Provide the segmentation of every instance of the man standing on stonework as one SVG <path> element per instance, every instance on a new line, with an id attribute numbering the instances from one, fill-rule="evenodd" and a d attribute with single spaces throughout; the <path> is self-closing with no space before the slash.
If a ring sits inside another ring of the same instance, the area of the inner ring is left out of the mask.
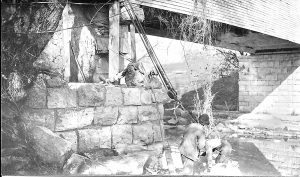
<path id="1" fill-rule="evenodd" d="M 222 163 L 226 161 L 226 156 L 230 154 L 232 149 L 230 144 L 225 140 L 221 140 L 218 135 L 218 132 L 209 130 L 209 118 L 207 114 L 204 114 L 199 117 L 199 123 L 193 123 L 188 126 L 185 131 L 183 139 L 179 147 L 179 150 L 182 156 L 183 163 L 184 167 L 184 174 L 193 174 L 195 167 L 195 162 L 199 161 L 201 156 L 205 156 L 207 164 L 208 172 L 211 168 L 213 163 L 212 154 L 213 152 L 218 151 L 219 153 L 215 160 L 216 163 Z"/>

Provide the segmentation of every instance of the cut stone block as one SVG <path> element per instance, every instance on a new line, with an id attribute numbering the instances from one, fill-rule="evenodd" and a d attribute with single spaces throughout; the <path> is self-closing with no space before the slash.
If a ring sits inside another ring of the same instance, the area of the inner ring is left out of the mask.
<path id="1" fill-rule="evenodd" d="M 145 150 L 149 149 L 147 147 L 140 144 L 117 144 L 119 145 L 115 146 L 115 150 L 119 153 L 117 154 L 125 154 L 132 153 Z"/>
<path id="2" fill-rule="evenodd" d="M 48 88 L 61 87 L 65 85 L 67 85 L 67 81 L 64 80 L 60 77 L 54 77 L 52 78 L 48 78 L 46 79 L 46 83 Z"/>
<path id="3" fill-rule="evenodd" d="M 49 88 L 48 91 L 49 94 L 48 99 L 48 108 L 70 108 L 75 107 L 77 106 L 76 101 L 77 97 L 76 90 L 70 89 L 66 87 L 64 88 Z"/>
<path id="4" fill-rule="evenodd" d="M 83 152 L 88 151 L 93 149 L 102 148 L 111 148 L 111 127 L 109 126 L 105 126 L 107 127 L 100 127 L 96 129 L 87 129 L 79 130 L 79 152 Z"/>
<path id="5" fill-rule="evenodd" d="M 152 129 L 153 128 L 154 137 L 152 138 L 154 138 L 154 142 L 158 142 L 163 140 L 163 125 L 161 121 L 156 121 L 151 123 L 154 123 L 151 125 L 153 125 Z"/>
<path id="6" fill-rule="evenodd" d="M 107 87 L 106 88 L 106 98 L 105 105 L 122 105 L 123 103 L 123 97 L 122 92 L 120 87 L 109 86 Z"/>
<path id="7" fill-rule="evenodd" d="M 141 105 L 141 95 L 140 88 L 122 88 L 122 91 L 124 95 L 124 105 Z"/>
<path id="8" fill-rule="evenodd" d="M 46 127 L 52 131 L 54 131 L 55 127 L 55 123 L 54 110 L 46 109 L 27 109 L 22 112 L 21 117 L 27 124 L 37 126 L 42 126 Z"/>
<path id="9" fill-rule="evenodd" d="M 146 105 L 142 106 L 139 106 L 138 109 L 138 118 L 139 122 L 141 122 L 151 120 L 158 120 L 160 119 L 160 115 L 156 106 L 154 105 Z"/>
<path id="10" fill-rule="evenodd" d="M 152 104 L 152 100 L 153 94 L 151 90 L 149 90 L 141 89 L 141 102 L 142 106 L 144 104 Z"/>
<path id="11" fill-rule="evenodd" d="M 153 89 L 153 92 L 154 96 L 152 101 L 158 103 L 166 103 L 170 101 L 170 99 L 167 94 L 167 91 L 162 89 Z"/>
<path id="12" fill-rule="evenodd" d="M 157 105 L 158 109 L 158 111 L 161 117 L 159 118 L 163 119 L 164 115 L 164 105 L 161 103 Z"/>
<path id="13" fill-rule="evenodd" d="M 117 122 L 118 114 L 118 107 L 108 106 L 106 107 L 96 107 L 95 112 L 94 120 L 94 124 L 107 125 L 112 125 L 116 123 Z"/>
<path id="14" fill-rule="evenodd" d="M 42 76 L 39 75 L 33 86 L 28 92 L 28 95 L 25 104 L 26 105 L 31 108 L 46 108 L 47 106 L 46 99 L 47 101 L 47 90 L 46 85 L 42 77 Z"/>
<path id="15" fill-rule="evenodd" d="M 118 144 L 132 144 L 132 126 L 130 125 L 113 125 L 112 128 L 112 132 L 113 146 L 118 146 Z"/>
<path id="16" fill-rule="evenodd" d="M 77 149 L 77 136 L 75 131 L 71 131 L 69 132 L 56 132 L 56 134 L 60 136 L 62 138 L 72 143 L 71 149 L 75 152 L 79 151 Z"/>
<path id="17" fill-rule="evenodd" d="M 82 109 L 71 109 L 67 110 L 63 109 L 57 110 L 57 117 L 55 131 L 63 131 L 77 128 L 81 128 L 86 126 L 91 125 L 94 117 L 94 108 L 86 108 Z"/>
<path id="18" fill-rule="evenodd" d="M 126 106 L 122 107 L 119 107 L 119 117 L 117 123 L 117 124 L 121 124 L 136 123 L 138 122 L 137 115 L 138 117 L 138 110 L 137 106 Z"/>
<path id="19" fill-rule="evenodd" d="M 132 126 L 133 134 L 133 143 L 136 144 L 140 144 L 145 145 L 150 144 L 154 142 L 154 133 L 152 128 L 152 124 L 149 122 L 145 122 L 145 123 L 138 125 L 134 125 Z"/>
<path id="20" fill-rule="evenodd" d="M 67 159 L 70 154 L 72 150 L 71 151 L 72 144 L 68 141 L 60 137 L 47 128 L 39 126 L 36 127 L 35 127 L 30 131 L 30 135 L 31 135 L 34 142 L 34 148 L 39 157 L 44 161 L 50 163 L 55 163 L 62 166 L 64 162 Z"/>
<path id="21" fill-rule="evenodd" d="M 79 106 L 100 106 L 104 104 L 105 96 L 106 91 L 104 86 L 100 84 L 88 83 L 90 84 L 85 84 L 79 87 L 78 90 Z"/>

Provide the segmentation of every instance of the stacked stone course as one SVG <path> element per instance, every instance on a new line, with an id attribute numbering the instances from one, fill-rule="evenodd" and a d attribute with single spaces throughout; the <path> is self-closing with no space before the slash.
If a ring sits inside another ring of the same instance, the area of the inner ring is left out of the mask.
<path id="1" fill-rule="evenodd" d="M 239 91 L 239 111 L 261 113 L 299 115 L 300 113 L 300 53 L 296 53 L 292 54 L 272 54 L 264 55 L 242 56 L 239 59 L 240 68 L 245 68 L 240 72 Z"/>
<path id="2" fill-rule="evenodd" d="M 146 145 L 163 140 L 163 124 L 162 120 L 164 112 L 163 103 L 169 100 L 167 94 L 162 90 L 158 89 L 146 90 L 143 88 L 131 88 L 115 86 L 107 86 L 95 83 L 70 83 L 62 87 L 56 87 L 46 86 L 41 79 L 35 82 L 40 85 L 34 87 L 31 91 L 32 97 L 27 98 L 26 107 L 21 116 L 24 121 L 32 125 L 46 127 L 64 139 L 72 143 L 72 149 L 76 152 L 82 152 L 96 148 L 114 148 L 126 144 L 135 144 Z"/>

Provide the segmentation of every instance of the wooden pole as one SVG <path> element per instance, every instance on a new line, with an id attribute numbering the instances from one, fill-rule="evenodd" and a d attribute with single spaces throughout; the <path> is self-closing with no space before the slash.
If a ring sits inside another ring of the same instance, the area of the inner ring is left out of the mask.
<path id="1" fill-rule="evenodd" d="M 70 29 L 62 31 L 63 35 L 63 44 L 64 49 L 63 56 L 65 63 L 64 79 L 67 81 L 70 81 L 71 73 L 71 62 L 70 50 L 71 34 L 72 30 Z M 62 14 L 62 18 L 63 24 L 62 23 L 63 29 L 71 28 L 73 26 L 74 20 L 72 17 L 71 10 L 71 8 L 69 4 L 67 4 L 64 9 Z"/>
<path id="2" fill-rule="evenodd" d="M 75 54 L 72 47 L 71 41 L 69 42 L 70 52 L 70 75 L 69 82 L 78 82 L 78 70 L 82 70 L 81 69 L 77 63 L 75 62 L 77 61 L 75 57 Z"/>
<path id="3" fill-rule="evenodd" d="M 133 24 L 130 24 L 130 34 L 131 48 L 130 46 L 131 50 L 131 56 L 132 62 L 136 62 L 136 48 L 135 33 L 135 28 Z"/>
<path id="4" fill-rule="evenodd" d="M 120 6 L 119 1 L 114 1 L 113 4 L 110 5 L 109 10 L 109 56 L 109 79 L 113 79 L 118 72 L 119 72 L 120 64 L 119 62 L 120 58 L 119 59 L 120 39 L 119 35 L 120 33 Z"/>

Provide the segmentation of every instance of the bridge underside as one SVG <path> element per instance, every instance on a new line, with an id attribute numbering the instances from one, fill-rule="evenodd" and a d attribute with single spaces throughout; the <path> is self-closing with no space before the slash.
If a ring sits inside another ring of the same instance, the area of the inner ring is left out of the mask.
<path id="1" fill-rule="evenodd" d="M 255 54 L 280 52 L 300 52 L 300 44 L 265 34 L 251 30 L 217 22 L 223 26 L 227 28 L 223 30 L 216 34 L 216 37 L 213 41 L 213 46 L 220 47 Z M 166 26 L 166 22 L 162 21 L 162 18 L 159 17 L 159 15 L 153 15 L 153 9 L 158 11 L 162 14 L 169 14 L 169 16 L 178 16 L 183 14 L 177 13 L 163 10 L 145 6 L 140 6 L 144 9 L 145 15 L 145 20 L 143 24 L 145 28 L 146 34 L 176 39 L 181 39 L 179 33 L 170 32 Z M 179 28 L 179 25 L 173 24 L 172 28 Z"/>

